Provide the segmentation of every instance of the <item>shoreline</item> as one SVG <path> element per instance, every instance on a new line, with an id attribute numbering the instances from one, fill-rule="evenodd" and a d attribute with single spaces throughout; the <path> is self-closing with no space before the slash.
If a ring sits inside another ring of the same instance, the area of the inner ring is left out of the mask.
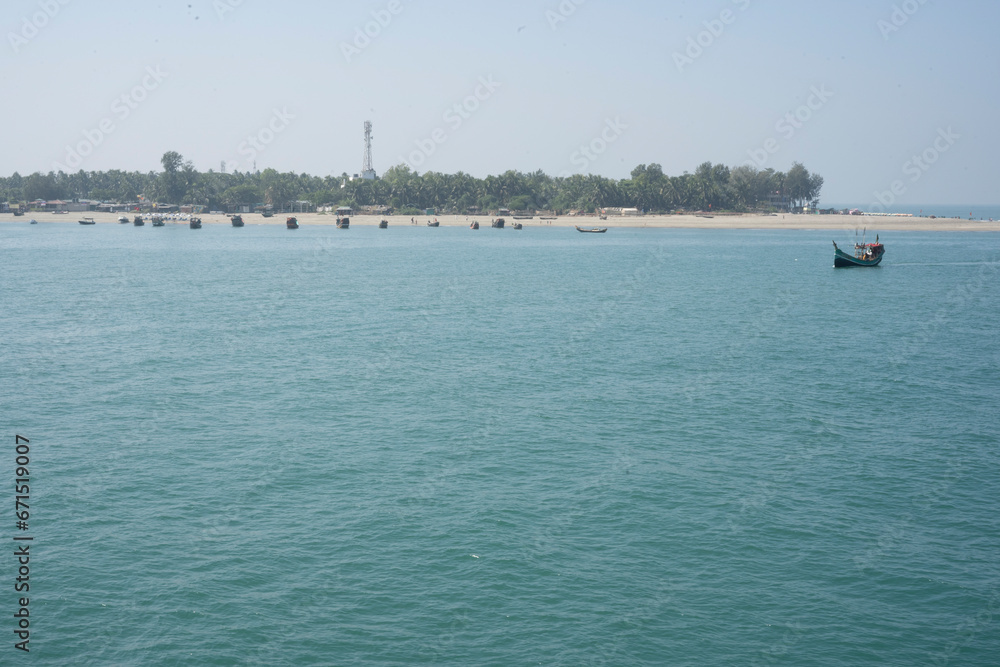
<path id="1" fill-rule="evenodd" d="M 613 217 L 603 221 L 596 216 L 560 217 L 554 220 L 541 220 L 537 216 L 529 220 L 506 219 L 508 228 L 517 221 L 526 227 L 606 227 L 610 229 L 665 229 L 796 230 L 809 231 L 869 229 L 876 232 L 894 231 L 1000 232 L 1000 221 L 985 221 L 939 218 L 832 215 L 719 215 L 711 217 L 690 214 L 686 215 L 654 215 L 635 217 Z M 62 222 L 76 224 L 82 217 L 91 217 L 99 224 L 116 224 L 120 214 L 89 212 L 58 214 L 35 212 L 16 217 L 3 213 L 0 222 L 28 224 L 31 219 L 44 223 Z M 415 216 L 418 225 L 411 225 L 410 216 L 386 216 L 390 226 L 425 226 L 428 220 L 438 220 L 443 227 L 466 227 L 476 219 L 485 230 L 490 228 L 491 217 L 455 215 L 439 216 Z M 300 226 L 335 226 L 336 216 L 331 214 L 304 213 L 295 215 Z M 245 225 L 269 225 L 284 226 L 288 214 L 265 218 L 258 214 L 243 214 Z M 377 227 L 382 216 L 351 216 L 351 226 Z M 206 225 L 231 225 L 228 216 L 206 214 L 199 216 Z M 166 220 L 167 224 L 187 224 L 181 220 Z"/>

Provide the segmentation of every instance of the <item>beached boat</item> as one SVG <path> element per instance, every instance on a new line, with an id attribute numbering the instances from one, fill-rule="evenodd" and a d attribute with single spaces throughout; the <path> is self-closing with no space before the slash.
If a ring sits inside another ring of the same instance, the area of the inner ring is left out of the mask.
<path id="1" fill-rule="evenodd" d="M 233 227 L 244 227 L 245 224 L 241 216 L 242 215 L 232 215 L 231 218 L 231 223 Z M 270 217 L 269 215 L 264 217 Z"/>
<path id="2" fill-rule="evenodd" d="M 515 230 L 522 230 L 523 228 L 523 224 L 521 223 L 514 223 L 511 227 Z"/>
<path id="3" fill-rule="evenodd" d="M 133 225 L 137 227 L 145 226 L 145 222 L 142 216 L 135 216 L 133 220 Z M 127 218 L 126 221 L 127 223 Z"/>
<path id="4" fill-rule="evenodd" d="M 57 210 L 52 211 L 53 214 L 68 215 L 70 211 L 66 210 L 61 211 Z"/>
<path id="5" fill-rule="evenodd" d="M 582 228 L 576 225 L 575 228 L 578 232 L 587 233 L 606 233 L 608 228 L 592 228 L 588 229 Z"/>
<path id="6" fill-rule="evenodd" d="M 32 219 L 29 222 L 29 224 L 38 224 L 37 221 L 38 220 Z"/>
<path id="7" fill-rule="evenodd" d="M 349 229 L 350 225 L 350 221 L 349 217 L 338 217 L 336 223 L 336 227 L 339 229 Z"/>
<path id="8" fill-rule="evenodd" d="M 379 229 L 387 229 L 388 227 L 388 220 L 384 219 L 382 219 L 378 225 Z"/>
<path id="9" fill-rule="evenodd" d="M 274 211 L 265 209 L 266 210 L 261 211 L 261 215 L 265 218 L 268 218 L 273 217 L 273 212 Z"/>
<path id="10" fill-rule="evenodd" d="M 89 217 L 85 217 L 77 222 L 82 225 L 95 225 L 96 223 L 94 219 Z"/>
<path id="11" fill-rule="evenodd" d="M 505 220 L 502 218 L 492 221 L 491 226 L 493 228 L 503 229 L 505 226 Z"/>
<path id="12" fill-rule="evenodd" d="M 479 230 L 480 226 L 478 222 L 474 221 L 470 226 L 470 229 L 475 230 Z"/>
<path id="13" fill-rule="evenodd" d="M 286 220 L 286 229 L 298 229 L 299 227 L 296 217 L 288 217 Z"/>
<path id="14" fill-rule="evenodd" d="M 22 217 L 25 213 L 19 209 L 14 209 L 13 212 L 14 217 Z"/>
<path id="15" fill-rule="evenodd" d="M 127 216 L 120 216 L 117 221 L 121 224 L 127 224 L 130 222 Z"/>
<path id="16" fill-rule="evenodd" d="M 516 220 L 532 220 L 534 216 L 520 216 L 514 215 L 516 216 L 511 216 Z"/>
<path id="17" fill-rule="evenodd" d="M 885 252 L 884 246 L 878 242 L 878 236 L 875 243 L 855 243 L 855 254 L 852 256 L 840 249 L 834 240 L 835 255 L 834 268 L 860 267 L 869 267 L 878 266 L 882 260 Z"/>
<path id="18" fill-rule="evenodd" d="M 153 216 L 151 220 L 152 227 L 165 227 L 165 222 L 162 217 L 158 216 Z"/>
<path id="19" fill-rule="evenodd" d="M 440 226 L 440 222 L 436 220 L 432 222 L 430 221 L 427 222 L 427 226 L 430 227 L 438 227 Z"/>
<path id="20" fill-rule="evenodd" d="M 202 220 L 196 217 L 192 217 L 189 222 L 190 229 L 202 229 Z"/>

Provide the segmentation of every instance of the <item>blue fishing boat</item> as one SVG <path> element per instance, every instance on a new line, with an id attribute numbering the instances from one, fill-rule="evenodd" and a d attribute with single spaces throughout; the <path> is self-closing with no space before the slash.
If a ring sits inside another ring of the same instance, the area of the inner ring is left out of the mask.
<path id="1" fill-rule="evenodd" d="M 875 243 L 855 243 L 855 252 L 853 256 L 841 250 L 834 240 L 835 255 L 834 268 L 860 267 L 869 267 L 878 266 L 882 261 L 885 251 L 884 245 L 878 242 L 878 236 Z"/>

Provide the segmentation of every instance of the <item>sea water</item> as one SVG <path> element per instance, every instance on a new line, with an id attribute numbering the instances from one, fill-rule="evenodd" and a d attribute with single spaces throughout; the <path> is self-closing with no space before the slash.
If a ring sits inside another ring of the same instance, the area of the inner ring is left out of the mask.
<path id="1" fill-rule="evenodd" d="M 830 232 L 613 229 L 602 236 L 528 226 L 524 230 L 333 227 L 158 227 L 0 224 L 0 468 L 5 546 L 0 557 L 0 662 L 6 664 L 571 665 L 993 665 L 1000 654 L 999 235 L 887 232 L 881 268 L 834 270 Z M 13 537 L 30 535 L 30 656 L 14 648 L 18 599 Z M 30 527 L 15 529 L 15 434 L 30 439 Z"/>

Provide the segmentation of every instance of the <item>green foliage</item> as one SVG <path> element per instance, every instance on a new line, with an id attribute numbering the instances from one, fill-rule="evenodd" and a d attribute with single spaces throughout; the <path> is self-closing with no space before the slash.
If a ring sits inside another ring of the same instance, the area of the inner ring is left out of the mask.
<path id="1" fill-rule="evenodd" d="M 23 177 L 16 173 L 0 180 L 0 200 L 19 201 L 80 198 L 133 203 L 141 196 L 160 203 L 205 205 L 213 210 L 268 204 L 281 211 L 297 200 L 307 200 L 318 206 L 327 204 L 356 206 L 387 205 L 399 212 L 435 209 L 444 212 L 464 213 L 475 206 L 485 213 L 504 207 L 516 210 L 592 210 L 613 207 L 634 207 L 655 212 L 685 210 L 752 210 L 818 200 L 824 179 L 796 162 L 787 174 L 746 165 L 732 167 L 704 162 L 691 175 L 667 176 L 659 164 L 638 165 L 627 179 L 617 180 L 595 175 L 549 176 L 540 171 L 526 173 L 511 171 L 479 179 L 464 173 L 413 172 L 407 165 L 393 166 L 376 180 L 350 180 L 347 175 L 322 177 L 268 170 L 255 173 L 199 172 L 177 152 L 169 151 L 160 158 L 164 171 L 144 173 L 119 171 L 35 174 Z"/>

